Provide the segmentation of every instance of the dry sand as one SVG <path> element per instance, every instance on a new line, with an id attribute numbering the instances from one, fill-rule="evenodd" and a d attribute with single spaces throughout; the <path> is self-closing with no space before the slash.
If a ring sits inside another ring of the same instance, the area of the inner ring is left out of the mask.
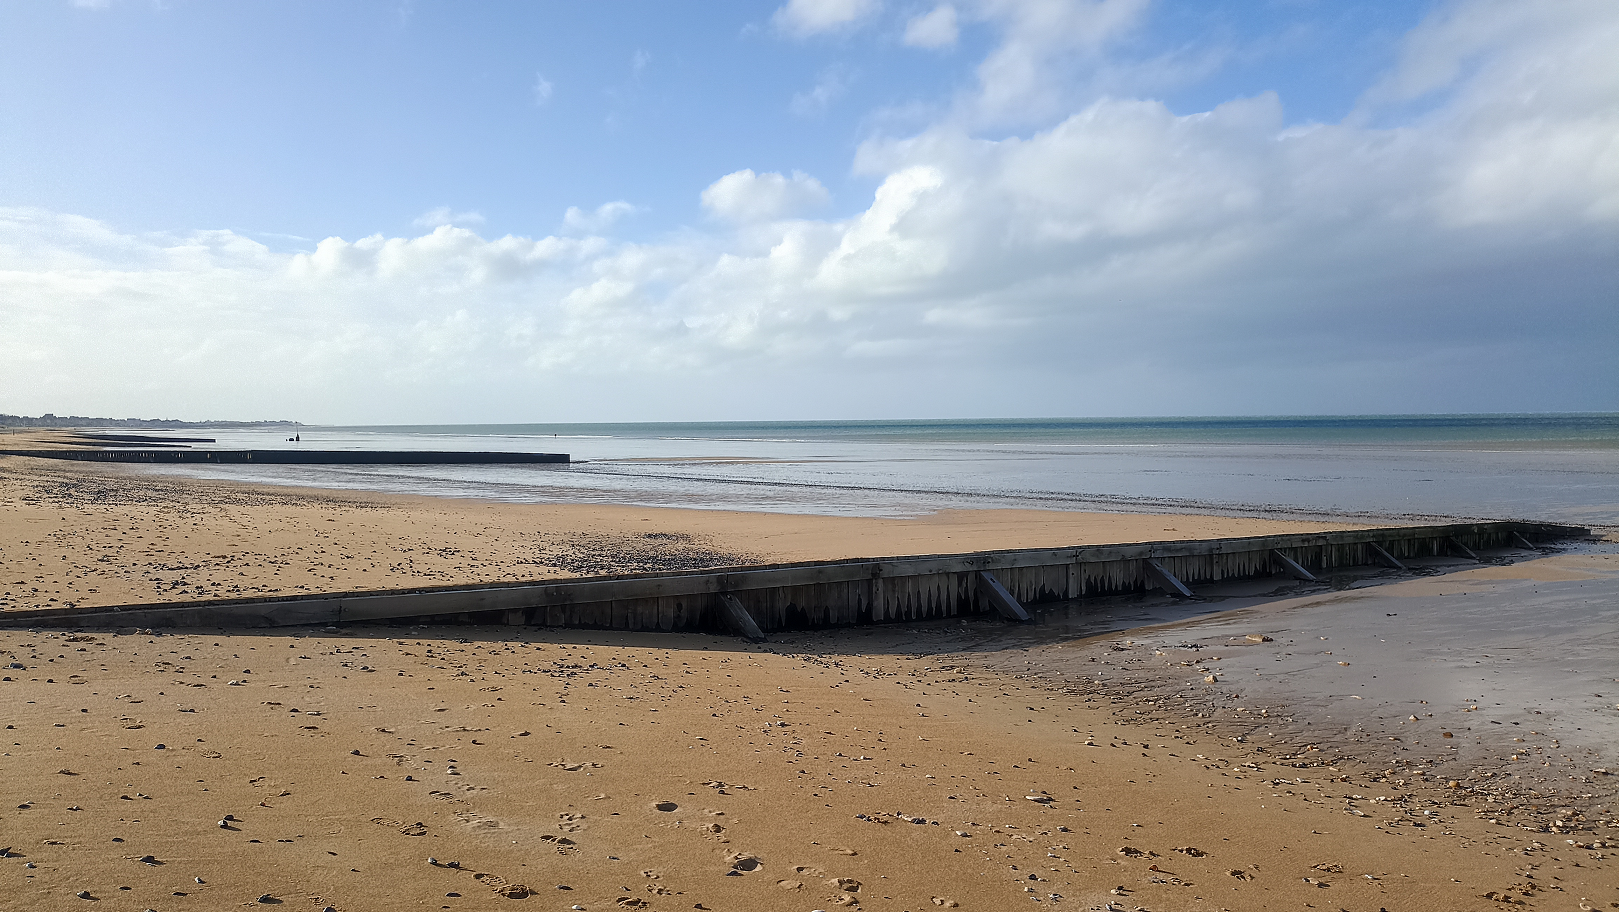
<path id="1" fill-rule="evenodd" d="M 693 910 L 972 909 L 1499 909 L 1505 899 L 1553 909 L 1619 902 L 1610 853 L 1589 831 L 1564 839 L 1501 827 L 1322 749 L 1238 741 L 1095 681 L 1014 673 L 1018 654 L 964 655 L 1003 628 L 979 623 L 808 634 L 760 648 L 717 637 L 476 628 L 138 635 L 0 632 L 0 647 L 23 668 L 6 671 L 3 836 L 11 857 L 0 862 L 0 908 L 214 910 L 266 901 L 314 910 L 537 908 Z M 1090 669 L 1125 670 L 1101 644 Z"/>
<path id="2" fill-rule="evenodd" d="M 953 510 L 913 519 L 882 519 L 594 505 L 535 505 L 240 485 L 156 476 L 123 467 L 0 456 L 0 610 L 66 606 L 89 607 L 170 601 L 432 586 L 780 562 L 1248 535 L 1359 527 L 1345 524 L 1184 515 L 1113 514 L 1027 510 Z"/>
<path id="3" fill-rule="evenodd" d="M 1395 783 L 1337 745 L 1233 733 L 1193 705 L 1148 695 L 1140 653 L 1119 636 L 1049 638 L 979 620 L 796 634 L 756 647 L 723 637 L 481 627 L 152 633 L 1 631 L 0 909 L 212 910 L 265 904 L 317 910 L 881 910 L 1062 908 L 1132 910 L 1619 908 L 1618 883 L 1599 820 L 1572 822 L 1566 835 L 1491 824 L 1449 783 Z M 841 548 L 935 551 L 1045 543 L 1089 529 L 1153 538 L 1299 528 L 1300 524 L 1185 517 L 965 516 L 904 525 L 909 539 L 878 534 L 885 524 L 662 510 L 532 508 L 164 482 L 94 466 L 34 466 L 0 462 L 4 581 L 27 580 L 31 608 L 44 596 L 86 605 L 125 599 L 490 580 L 516 555 L 535 555 L 535 575 L 567 573 L 567 560 L 716 561 L 848 556 Z"/>

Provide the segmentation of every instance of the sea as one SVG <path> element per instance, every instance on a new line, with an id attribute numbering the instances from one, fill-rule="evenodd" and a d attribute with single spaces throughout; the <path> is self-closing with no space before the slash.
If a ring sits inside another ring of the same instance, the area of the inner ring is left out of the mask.
<path id="1" fill-rule="evenodd" d="M 173 436 L 212 436 L 216 448 L 555 452 L 571 456 L 567 465 L 423 466 L 157 466 L 151 473 L 276 484 L 469 498 L 521 503 L 592 503 L 901 518 L 949 508 L 1020 508 L 1388 520 L 1524 519 L 1567 523 L 1602 529 L 1619 528 L 1619 413 L 1234 417 L 353 426 L 174 431 Z"/>

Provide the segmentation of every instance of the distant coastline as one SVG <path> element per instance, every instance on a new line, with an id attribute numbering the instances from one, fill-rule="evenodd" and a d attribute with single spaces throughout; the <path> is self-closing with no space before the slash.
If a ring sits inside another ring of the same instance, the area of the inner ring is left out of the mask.
<path id="1" fill-rule="evenodd" d="M 304 427 L 300 422 L 280 420 L 252 421 L 186 421 L 173 419 L 119 418 L 103 418 L 79 416 L 63 416 L 47 413 L 39 417 L 35 417 L 0 414 L 0 427 L 11 428 L 74 428 L 97 427 L 157 428 L 245 428 Z"/>

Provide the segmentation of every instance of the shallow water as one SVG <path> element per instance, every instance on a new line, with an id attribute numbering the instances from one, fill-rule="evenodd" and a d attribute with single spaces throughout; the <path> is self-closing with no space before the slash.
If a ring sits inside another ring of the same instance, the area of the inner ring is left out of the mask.
<path id="1" fill-rule="evenodd" d="M 1619 415 L 1589 416 L 1449 416 L 1324 418 L 768 423 L 302 428 L 296 445 L 281 431 L 211 431 L 221 448 L 418 449 L 568 452 L 576 462 L 566 466 L 166 466 L 148 472 L 294 485 L 543 503 L 586 502 L 845 515 L 906 516 L 952 507 L 1012 507 L 1385 518 L 1517 518 L 1619 527 Z"/>
<path id="2" fill-rule="evenodd" d="M 1595 768 L 1619 774 L 1619 542 L 1570 542 L 1559 546 L 1559 566 L 1578 567 L 1578 579 L 1479 578 L 1466 573 L 1478 564 L 1433 560 L 1420 577 L 1374 570 L 1338 591 L 1269 580 L 1226 585 L 1226 597 L 1180 603 L 1155 595 L 1042 605 L 1034 627 L 987 632 L 980 648 L 996 652 L 1100 637 L 1132 646 L 1125 652 L 1194 690 L 1214 692 L 1250 709 L 1272 706 L 1272 719 L 1253 718 L 1254 728 L 1282 730 L 1313 741 L 1381 745 L 1385 755 L 1449 753 L 1464 763 L 1506 766 L 1527 776 L 1562 778 L 1566 788 L 1590 781 Z M 1080 674 L 1097 667 L 1082 655 L 1045 650 L 1035 665 L 1047 670 Z M 1533 560 L 1526 552 L 1498 552 L 1492 560 Z M 1206 688 L 1201 667 L 1214 671 L 1221 680 Z M 1241 590 L 1278 590 L 1267 596 L 1241 594 Z M 1249 634 L 1269 635 L 1273 640 L 1255 644 Z M 1283 714 L 1300 721 L 1297 727 L 1284 724 Z"/>

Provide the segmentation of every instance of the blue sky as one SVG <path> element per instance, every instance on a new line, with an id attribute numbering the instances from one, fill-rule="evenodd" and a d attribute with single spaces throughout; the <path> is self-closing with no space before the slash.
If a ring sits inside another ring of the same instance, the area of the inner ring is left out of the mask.
<path id="1" fill-rule="evenodd" d="M 1608 2 L 1501 3 L 1151 2 L 1144 0 L 791 0 L 787 3 L 212 3 L 114 0 L 0 7 L 0 323 L 15 354 L 0 366 L 0 410 L 380 422 L 1619 409 L 1619 63 L 1619 12 Z"/>

